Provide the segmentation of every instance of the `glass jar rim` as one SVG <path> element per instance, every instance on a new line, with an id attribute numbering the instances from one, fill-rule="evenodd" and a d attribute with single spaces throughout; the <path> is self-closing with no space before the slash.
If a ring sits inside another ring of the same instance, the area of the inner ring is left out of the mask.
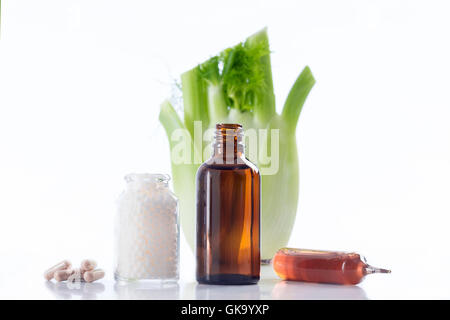
<path id="1" fill-rule="evenodd" d="M 130 173 L 125 176 L 125 181 L 129 183 L 132 182 L 148 182 L 159 183 L 163 183 L 167 184 L 170 180 L 170 176 L 168 174 L 152 173 Z"/>

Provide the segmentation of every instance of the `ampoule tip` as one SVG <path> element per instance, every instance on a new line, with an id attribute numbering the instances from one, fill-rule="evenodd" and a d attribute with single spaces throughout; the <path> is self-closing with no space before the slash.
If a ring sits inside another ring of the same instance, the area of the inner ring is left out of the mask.
<path id="1" fill-rule="evenodd" d="M 368 265 L 365 270 L 367 274 L 378 273 L 391 273 L 391 270 L 388 269 L 378 268 Z"/>

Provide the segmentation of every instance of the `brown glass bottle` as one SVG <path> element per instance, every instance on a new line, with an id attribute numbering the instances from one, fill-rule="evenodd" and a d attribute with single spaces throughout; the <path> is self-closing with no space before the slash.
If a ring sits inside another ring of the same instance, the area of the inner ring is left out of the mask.
<path id="1" fill-rule="evenodd" d="M 243 132 L 241 125 L 235 124 L 217 124 L 216 129 L 213 156 L 200 167 L 197 173 L 197 228 L 196 257 L 197 261 L 196 278 L 199 283 L 212 284 L 252 284 L 258 282 L 260 273 L 260 175 L 256 166 L 246 159 L 244 155 Z"/>

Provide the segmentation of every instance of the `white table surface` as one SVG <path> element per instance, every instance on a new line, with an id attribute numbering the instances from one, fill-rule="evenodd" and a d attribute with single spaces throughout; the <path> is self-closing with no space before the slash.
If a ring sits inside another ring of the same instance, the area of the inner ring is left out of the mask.
<path id="1" fill-rule="evenodd" d="M 236 299 L 371 299 L 448 298 L 448 282 L 446 277 L 435 278 L 426 282 L 418 273 L 414 280 L 412 273 L 398 271 L 388 275 L 378 274 L 369 276 L 360 284 L 356 286 L 348 286 L 282 281 L 277 277 L 270 266 L 263 266 L 261 272 L 261 280 L 257 285 L 235 286 L 200 285 L 191 278 L 186 280 L 182 277 L 178 283 L 159 284 L 146 282 L 125 284 L 114 281 L 112 274 L 107 268 L 106 277 L 98 282 L 90 283 L 80 283 L 78 287 L 72 287 L 65 282 L 45 281 L 42 276 L 42 270 L 37 270 L 32 263 L 26 264 L 25 262 L 16 265 L 14 270 L 4 269 L 1 276 L 0 297 L 2 299 L 138 299 L 217 299 L 221 300 Z"/>
<path id="2" fill-rule="evenodd" d="M 264 266 L 262 270 L 262 280 L 256 285 L 234 286 L 201 285 L 194 282 L 179 281 L 178 283 L 168 283 L 164 284 L 148 282 L 126 283 L 119 283 L 108 277 L 97 282 L 91 283 L 80 283 L 71 285 L 65 282 L 46 281 L 42 278 L 32 280 L 25 278 L 7 282 L 7 286 L 3 286 L 0 290 L 2 298 L 47 299 L 150 299 L 217 299 L 221 300 L 238 299 L 367 299 L 368 295 L 363 285 L 359 286 L 343 286 L 280 281 L 273 272 L 270 266 Z"/>

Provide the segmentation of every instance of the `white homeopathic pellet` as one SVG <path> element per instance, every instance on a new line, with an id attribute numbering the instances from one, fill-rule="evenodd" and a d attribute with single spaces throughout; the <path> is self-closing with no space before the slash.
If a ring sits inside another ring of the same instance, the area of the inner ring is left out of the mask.
<path id="1" fill-rule="evenodd" d="M 119 198 L 118 211 L 118 218 L 116 222 L 116 258 L 115 279 L 120 280 L 143 280 L 148 279 L 177 280 L 179 272 L 179 240 L 178 201 L 168 186 L 169 176 L 160 174 L 130 174 L 125 177 L 127 184 L 126 189 Z"/>

